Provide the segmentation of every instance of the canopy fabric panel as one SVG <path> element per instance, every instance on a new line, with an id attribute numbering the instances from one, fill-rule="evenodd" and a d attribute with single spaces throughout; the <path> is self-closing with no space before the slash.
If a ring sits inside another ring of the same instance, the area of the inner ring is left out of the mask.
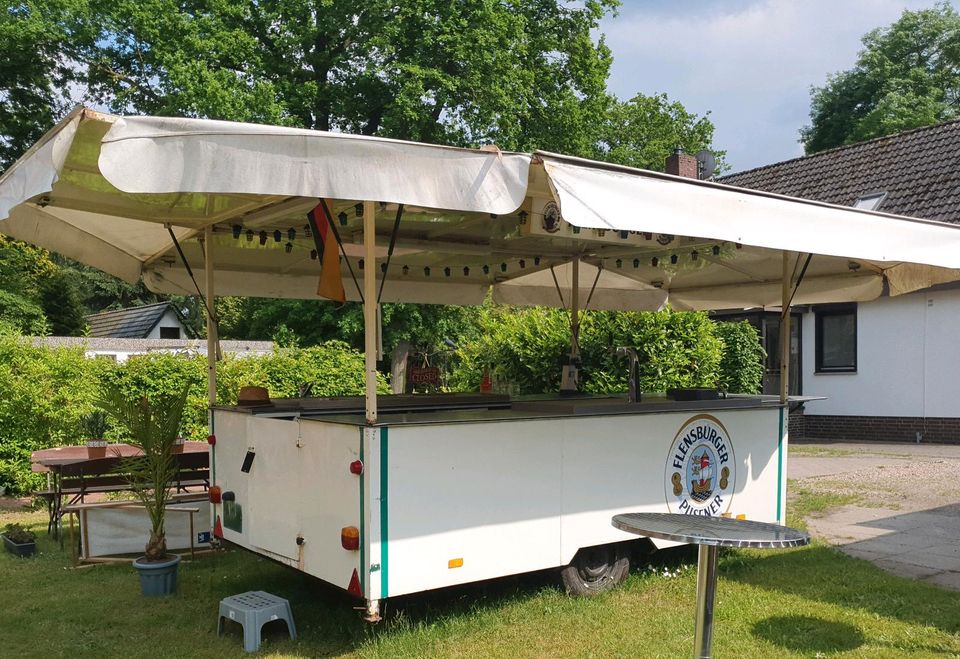
<path id="1" fill-rule="evenodd" d="M 384 201 L 445 209 L 503 214 L 515 211 L 525 199 L 531 155 L 446 147 L 353 135 L 260 125 L 182 118 L 127 117 L 116 120 L 103 140 L 99 165 L 104 177 L 122 191 L 141 193 L 169 193 L 173 192 L 236 193 Z"/>
<path id="2" fill-rule="evenodd" d="M 585 309 L 620 310 L 660 310 L 667 302 L 668 296 L 666 291 L 609 270 L 582 262 L 579 266 L 579 305 Z M 571 304 L 574 281 L 572 263 L 564 263 L 552 269 L 541 270 L 495 284 L 493 288 L 493 298 L 496 302 L 521 306 L 567 306 Z"/>
<path id="3" fill-rule="evenodd" d="M 543 154 L 543 163 L 558 198 L 564 219 L 575 226 L 605 229 L 642 231 L 709 238 L 765 248 L 873 261 L 879 263 L 905 262 L 960 269 L 960 227 L 934 222 L 894 216 L 725 186 L 697 180 Z"/>
<path id="4" fill-rule="evenodd" d="M 364 268 L 376 268 L 377 279 L 386 278 L 382 300 L 453 304 L 480 304 L 490 290 L 498 302 L 521 305 L 569 306 L 573 286 L 571 261 L 580 259 L 580 304 L 593 309 L 721 309 L 780 306 L 783 253 L 788 252 L 794 279 L 805 272 L 793 303 L 865 301 L 886 293 L 894 295 L 960 279 L 960 227 L 826 205 L 551 154 L 515 154 L 444 147 L 296 129 L 200 120 L 112 116 L 81 109 L 69 115 L 0 178 L 0 231 L 135 282 L 141 276 L 151 290 L 163 293 L 196 293 L 170 236 L 171 230 L 195 273 L 205 266 L 200 241 L 210 227 L 216 294 L 315 299 L 321 262 L 305 217 L 323 198 L 342 243 L 325 246 L 340 252 L 340 273 L 348 299 L 356 300 Z M 364 264 L 362 204 L 375 200 L 376 264 Z M 388 268 L 385 255 L 396 239 Z"/>

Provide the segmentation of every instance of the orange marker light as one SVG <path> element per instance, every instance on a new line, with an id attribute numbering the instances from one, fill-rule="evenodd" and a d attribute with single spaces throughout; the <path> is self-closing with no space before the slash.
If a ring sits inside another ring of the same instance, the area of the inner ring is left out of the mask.
<path id="1" fill-rule="evenodd" d="M 448 561 L 448 569 L 459 568 L 463 566 L 463 558 L 455 558 Z"/>
<path id="2" fill-rule="evenodd" d="M 212 503 L 217 504 L 221 503 L 221 487 L 215 485 L 209 487 L 208 493 L 209 501 Z"/>
<path id="3" fill-rule="evenodd" d="M 341 543 L 343 548 L 347 550 L 354 551 L 359 549 L 359 531 L 357 527 L 350 526 L 342 528 L 341 533 Z"/>
<path id="4" fill-rule="evenodd" d="M 738 514 L 737 516 L 736 514 L 736 519 L 740 520 L 744 520 L 746 519 L 746 515 L 744 514 Z"/>

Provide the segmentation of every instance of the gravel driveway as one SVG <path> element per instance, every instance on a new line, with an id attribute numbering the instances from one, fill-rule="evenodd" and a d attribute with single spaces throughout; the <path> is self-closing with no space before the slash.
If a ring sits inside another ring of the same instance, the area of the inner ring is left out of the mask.
<path id="1" fill-rule="evenodd" d="M 835 545 L 852 556 L 866 559 L 889 571 L 904 577 L 922 580 L 960 591 L 960 446 L 923 444 L 838 443 L 824 444 L 792 444 L 787 475 L 795 481 L 793 487 L 836 498 L 844 504 L 811 515 L 807 520 L 809 529 L 814 535 Z"/>

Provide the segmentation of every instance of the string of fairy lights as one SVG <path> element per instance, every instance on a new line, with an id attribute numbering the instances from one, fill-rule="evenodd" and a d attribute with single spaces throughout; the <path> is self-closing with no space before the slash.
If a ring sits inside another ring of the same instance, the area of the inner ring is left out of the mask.
<path id="1" fill-rule="evenodd" d="M 658 268 L 702 263 L 707 253 L 713 257 L 720 257 L 731 243 L 718 243 L 709 246 L 699 245 L 687 251 L 675 248 L 659 250 L 656 254 L 647 253 L 644 258 L 617 257 L 597 255 L 597 259 L 608 269 L 611 263 L 616 269 L 632 268 L 639 269 L 641 265 Z M 308 222 L 300 229 L 291 226 L 285 230 L 275 229 L 271 232 L 265 229 L 258 230 L 246 229 L 240 224 L 232 224 L 231 231 L 233 239 L 252 244 L 256 241 L 261 246 L 266 246 L 272 238 L 274 243 L 283 243 L 284 251 L 288 254 L 293 252 L 298 237 L 313 240 L 311 228 Z M 459 270 L 463 277 L 469 277 L 478 270 L 485 276 L 508 273 L 510 265 L 506 260 L 496 264 L 446 266 L 426 265 L 421 267 L 422 275 L 427 278 L 441 274 L 445 277 L 451 277 Z M 544 256 L 535 256 L 531 258 L 518 258 L 515 265 L 521 270 L 525 270 L 530 262 L 536 267 L 540 267 Z M 653 241 L 654 234 L 646 232 L 618 231 L 619 237 L 625 240 L 631 235 L 641 235 L 646 241 Z M 350 218 L 346 210 L 337 214 L 338 225 L 345 227 L 349 225 Z M 403 276 L 409 276 L 415 268 L 408 264 L 397 264 Z M 608 230 L 602 229 L 590 229 L 597 238 L 604 238 Z M 363 205 L 358 203 L 353 209 L 357 217 L 362 217 Z M 316 260 L 320 257 L 316 248 L 310 250 L 310 260 Z M 519 215 L 521 226 L 526 220 L 527 212 L 521 211 Z M 365 268 L 364 259 L 355 260 L 360 271 Z M 580 234 L 582 228 L 570 225 L 572 234 Z M 380 271 L 386 273 L 389 265 L 385 262 L 380 262 Z M 732 243 L 736 251 L 742 248 L 741 243 Z M 673 240 L 673 236 L 667 236 L 668 244 Z"/>

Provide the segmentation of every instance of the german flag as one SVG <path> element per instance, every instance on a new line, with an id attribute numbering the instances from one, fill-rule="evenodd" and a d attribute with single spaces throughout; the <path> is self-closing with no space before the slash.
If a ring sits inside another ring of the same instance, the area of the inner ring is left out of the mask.
<path id="1" fill-rule="evenodd" d="M 317 292 L 319 296 L 335 301 L 346 302 L 345 293 L 342 282 L 338 247 L 334 229 L 324 204 L 321 202 L 306 215 L 312 231 L 321 266 L 321 272 Z"/>

